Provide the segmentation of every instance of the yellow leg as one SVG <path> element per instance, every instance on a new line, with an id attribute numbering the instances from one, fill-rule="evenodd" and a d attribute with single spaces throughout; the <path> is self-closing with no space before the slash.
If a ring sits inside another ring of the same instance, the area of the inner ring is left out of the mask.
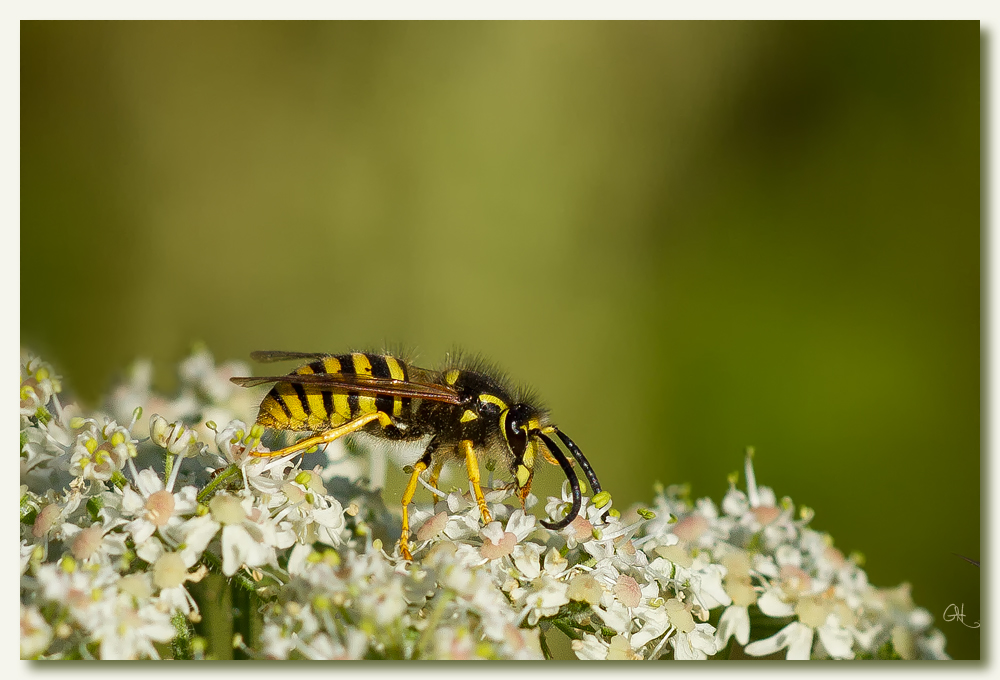
<path id="1" fill-rule="evenodd" d="M 409 550 L 409 541 L 408 506 L 412 500 L 416 490 L 419 475 L 427 468 L 426 464 L 419 460 L 415 465 L 408 484 L 405 490 L 401 501 L 402 505 L 402 529 L 399 541 L 400 553 L 404 559 L 412 561 L 412 555 Z"/>
<path id="2" fill-rule="evenodd" d="M 302 440 L 291 446 L 273 452 L 252 452 L 252 456 L 265 458 L 280 457 L 308 449 L 312 447 L 327 444 L 343 436 L 361 429 L 369 423 L 377 419 L 384 428 L 392 424 L 390 417 L 383 412 L 372 412 L 364 415 L 340 426 L 323 432 L 317 435 Z"/>
<path id="3" fill-rule="evenodd" d="M 480 510 L 482 521 L 485 525 L 492 521 L 491 515 L 486 505 L 485 499 L 480 484 L 480 479 L 478 463 L 471 440 L 462 440 L 461 445 L 465 453 L 468 476 L 473 486 L 473 490 Z"/>
<path id="4" fill-rule="evenodd" d="M 544 459 L 549 463 L 556 466 L 560 465 L 559 461 L 553 456 L 551 454 L 545 446 L 540 446 Z M 553 434 L 556 429 L 550 426 L 541 430 L 547 434 Z M 571 466 L 575 463 L 572 459 L 568 459 Z"/>
<path id="5" fill-rule="evenodd" d="M 440 462 L 435 463 L 432 469 L 431 474 L 429 478 L 429 483 L 434 489 L 438 489 L 438 483 L 439 477 L 443 467 L 443 461 L 438 461 Z"/>

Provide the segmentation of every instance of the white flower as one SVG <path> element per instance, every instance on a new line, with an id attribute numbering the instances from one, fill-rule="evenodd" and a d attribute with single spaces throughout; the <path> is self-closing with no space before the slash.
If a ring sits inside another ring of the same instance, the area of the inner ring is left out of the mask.
<path id="1" fill-rule="evenodd" d="M 908 588 L 873 588 L 860 564 L 833 547 L 832 537 L 808 528 L 814 513 L 756 482 L 751 459 L 746 458 L 746 491 L 736 489 L 734 476 L 720 505 L 707 498 L 692 500 L 686 487 L 657 488 L 653 517 L 643 509 L 615 510 L 606 495 L 582 498 L 578 517 L 559 531 L 541 531 L 534 516 L 510 503 L 514 487 L 493 482 L 490 467 L 482 486 L 493 520 L 484 526 L 472 491 L 434 492 L 435 504 L 411 505 L 409 516 L 416 562 L 387 555 L 382 543 L 398 535 L 397 505 L 357 474 L 364 456 L 347 455 L 343 439 L 334 443 L 350 480 L 330 464 L 303 470 L 300 455 L 260 458 L 262 428 L 234 418 L 252 416 L 261 393 L 234 387 L 227 378 L 248 369 L 235 365 L 216 366 L 210 354 L 201 348 L 182 364 L 180 394 L 168 400 L 151 392 L 151 364 L 140 362 L 109 408 L 117 422 L 99 413 L 70 418 L 77 406 L 59 403 L 59 381 L 41 361 L 21 359 L 21 515 L 35 520 L 20 527 L 22 656 L 55 658 L 96 652 L 105 658 L 156 658 L 175 633 L 169 617 L 182 613 L 197 620 L 197 605 L 186 588 L 219 559 L 227 576 L 246 568 L 255 580 L 265 571 L 263 645 L 250 651 L 273 658 L 541 658 L 540 623 L 554 616 L 584 635 L 571 646 L 580 659 L 706 659 L 736 639 L 752 655 L 782 652 L 789 658 L 850 658 L 857 654 L 877 656 L 888 642 L 904 658 L 946 658 L 943 637 L 927 611 L 913 604 Z M 749 607 L 792 621 L 775 636 L 755 642 Z M 550 518 L 563 518 L 573 502 L 565 480 L 558 498 L 550 498 L 545 509 Z M 174 454 L 169 479 L 135 466 L 163 463 L 164 450 Z M 136 441 L 142 406 L 156 415 L 148 419 L 151 443 Z M 278 441 L 290 441 L 296 433 L 277 432 Z M 389 460 L 384 447 L 369 460 Z M 460 463 L 444 470 L 463 476 Z M 199 440 L 216 442 L 212 453 Z M 529 494 L 523 508 L 538 502 Z M 376 465 L 366 476 L 381 476 Z"/>
<path id="2" fill-rule="evenodd" d="M 125 487 L 122 492 L 122 512 L 136 518 L 125 525 L 125 530 L 131 534 L 137 546 L 143 543 L 158 530 L 164 531 L 179 526 L 183 521 L 183 517 L 193 514 L 197 508 L 197 489 L 193 486 L 186 486 L 176 493 L 165 487 L 163 480 L 151 469 L 146 469 L 139 472 L 135 480 L 138 493 L 130 487 Z"/>
<path id="3" fill-rule="evenodd" d="M 163 643 L 172 639 L 176 632 L 170 621 L 170 615 L 158 609 L 151 603 L 136 605 L 132 596 L 123 594 L 119 596 L 105 599 L 96 605 L 92 618 L 82 622 L 89 629 L 95 640 L 100 641 L 100 658 L 106 660 L 135 659 L 146 658 L 159 659 L 154 643 Z"/>
<path id="4" fill-rule="evenodd" d="M 540 618 L 555 615 L 561 606 L 570 602 L 567 596 L 568 584 L 557 580 L 546 574 L 531 582 L 530 589 L 521 589 L 521 595 L 517 598 L 524 608 L 521 613 L 527 613 L 527 621 L 529 625 L 535 626 Z"/>
<path id="5" fill-rule="evenodd" d="M 750 619 L 747 606 L 734 605 L 726 608 L 720 618 L 717 633 L 717 645 L 720 650 L 727 645 L 730 637 L 735 637 L 740 644 L 745 646 L 749 640 L 750 630 Z"/>
<path id="6" fill-rule="evenodd" d="M 783 628 L 777 633 L 770 637 L 747 644 L 744 651 L 753 656 L 766 656 L 787 648 L 786 660 L 809 660 L 813 639 L 813 629 L 798 621 L 794 621 Z"/>
<path id="7" fill-rule="evenodd" d="M 757 594 L 751 580 L 751 562 L 747 553 L 737 549 L 731 549 L 723 556 L 721 561 L 727 572 L 722 585 L 732 601 L 720 618 L 717 634 L 718 649 L 724 648 L 733 635 L 741 645 L 746 645 L 749 640 L 750 630 L 749 606 L 757 602 Z"/>
<path id="8" fill-rule="evenodd" d="M 246 441 L 250 428 L 241 420 L 233 419 L 224 428 L 216 433 L 216 444 L 220 452 L 228 462 L 232 464 L 243 465 L 249 462 L 249 448 Z"/>
<path id="9" fill-rule="evenodd" d="M 158 598 L 162 609 L 166 611 L 178 610 L 187 615 L 198 610 L 197 604 L 184 585 L 186 581 L 198 582 L 208 571 L 203 565 L 198 572 L 192 574 L 187 571 L 188 566 L 180 553 L 172 552 L 164 552 L 155 562 L 152 567 L 153 583 L 160 591 Z"/>
<path id="10" fill-rule="evenodd" d="M 69 544 L 70 551 L 74 558 L 82 563 L 94 563 L 109 564 L 111 559 L 123 555 L 126 549 L 126 535 L 112 531 L 119 522 L 113 522 L 108 525 L 100 523 L 94 523 L 85 529 L 74 524 L 68 523 L 63 524 L 62 529 L 63 541 Z"/>
<path id="11" fill-rule="evenodd" d="M 261 508 L 253 506 L 249 497 L 242 501 L 234 496 L 220 493 L 213 497 L 209 504 L 212 520 L 222 526 L 222 552 L 223 562 L 222 571 L 227 576 L 231 576 L 242 566 L 253 567 L 268 564 L 276 565 L 275 545 L 277 541 L 275 525 Z"/>
<path id="12" fill-rule="evenodd" d="M 26 435 L 26 440 L 21 449 L 23 456 L 21 463 L 22 476 L 29 470 L 39 465 L 65 454 L 64 447 L 69 445 L 60 442 L 54 437 L 50 428 L 39 426 L 29 426 L 23 431 Z M 62 435 L 66 433 L 61 430 L 55 430 Z"/>
<path id="13" fill-rule="evenodd" d="M 274 518 L 274 522 L 287 522 L 290 528 L 288 537 L 277 541 L 277 547 L 282 548 L 288 547 L 296 541 L 309 544 L 317 541 L 335 546 L 341 543 L 341 533 L 346 525 L 343 507 L 337 499 L 327 494 L 319 470 L 307 471 L 293 469 L 277 489 L 285 502 L 276 506 L 277 512 Z"/>
<path id="14" fill-rule="evenodd" d="M 127 429 L 119 426 L 114 421 L 108 420 L 100 429 L 94 421 L 87 422 L 83 430 L 78 434 L 70 461 L 70 471 L 73 475 L 97 481 L 107 481 L 115 471 L 120 471 L 128 460 L 136 454 L 136 443 Z"/>
<path id="15" fill-rule="evenodd" d="M 20 404 L 20 415 L 25 416 L 34 416 L 39 409 L 45 407 L 49 402 L 53 395 L 61 391 L 61 379 L 54 374 L 51 366 L 36 357 L 29 357 L 25 362 L 22 358 L 21 371 Z"/>
<path id="16" fill-rule="evenodd" d="M 20 653 L 21 659 L 33 659 L 45 652 L 52 640 L 53 634 L 52 629 L 36 607 L 32 606 L 28 607 L 21 603 L 20 608 Z"/>
<path id="17" fill-rule="evenodd" d="M 718 651 L 714 627 L 707 623 L 697 623 L 692 631 L 686 633 L 680 632 L 670 638 L 670 642 L 674 649 L 674 659 L 679 660 L 704 660 Z"/>
<path id="18" fill-rule="evenodd" d="M 578 658 L 584 660 L 607 660 L 610 645 L 594 635 L 585 632 L 580 640 L 573 640 L 571 647 Z"/>

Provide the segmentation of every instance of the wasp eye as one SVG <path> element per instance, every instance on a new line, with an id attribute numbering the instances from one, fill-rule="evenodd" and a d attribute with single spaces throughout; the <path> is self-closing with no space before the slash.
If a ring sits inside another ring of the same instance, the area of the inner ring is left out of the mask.
<path id="1" fill-rule="evenodd" d="M 526 421 L 526 417 L 524 413 L 525 409 L 523 405 L 519 404 L 512 407 L 503 413 L 501 420 L 503 427 L 504 436 L 509 446 L 517 461 L 520 462 L 524 455 L 527 444 L 527 433 L 523 426 Z"/>

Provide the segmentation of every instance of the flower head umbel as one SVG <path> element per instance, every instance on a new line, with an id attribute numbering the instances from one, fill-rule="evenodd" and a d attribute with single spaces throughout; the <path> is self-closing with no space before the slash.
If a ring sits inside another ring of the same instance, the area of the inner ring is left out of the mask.
<path id="1" fill-rule="evenodd" d="M 574 503 L 568 481 L 554 497 L 519 496 L 508 480 L 494 480 L 489 466 L 481 487 L 493 521 L 483 524 L 479 504 L 468 484 L 441 491 L 425 480 L 409 512 L 413 560 L 405 560 L 393 543 L 400 533 L 397 501 L 387 502 L 363 473 L 381 479 L 380 464 L 407 455 L 403 450 L 373 454 L 367 467 L 338 440 L 334 463 L 318 454 L 260 457 L 279 443 L 259 425 L 246 424 L 260 396 L 231 384 L 228 378 L 247 369 L 231 362 L 219 365 L 200 347 L 181 364 L 179 394 L 164 397 L 152 388 L 152 365 L 139 361 L 106 402 L 107 410 L 85 413 L 73 404 L 62 405 L 62 383 L 50 366 L 33 356 L 21 356 L 20 612 L 22 658 L 208 658 L 231 653 L 209 648 L 193 627 L 206 613 L 233 618 L 220 602 L 231 601 L 254 622 L 231 642 L 247 657 L 281 659 L 541 659 L 551 655 L 553 636 L 568 635 L 571 652 L 581 659 L 703 659 L 728 655 L 727 649 L 739 644 L 746 654 L 806 658 L 945 658 L 943 637 L 904 587 L 882 590 L 871 585 L 858 559 L 844 557 L 828 535 L 809 526 L 814 514 L 757 482 L 749 455 L 745 467 L 746 488 L 738 488 L 734 477 L 719 504 L 707 498 L 692 500 L 685 486 L 659 487 L 650 509 L 616 507 L 607 491 L 589 496 L 582 482 L 579 516 L 560 530 L 548 530 L 538 519 L 560 520 Z"/>

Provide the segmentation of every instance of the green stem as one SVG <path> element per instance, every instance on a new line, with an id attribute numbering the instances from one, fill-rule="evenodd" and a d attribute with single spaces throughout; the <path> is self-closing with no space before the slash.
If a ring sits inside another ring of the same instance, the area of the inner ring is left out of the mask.
<path id="1" fill-rule="evenodd" d="M 122 489 L 128 485 L 128 480 L 124 476 L 119 470 L 113 470 L 110 480 L 118 489 Z"/>
<path id="2" fill-rule="evenodd" d="M 440 595 L 437 603 L 418 642 L 416 649 L 416 658 L 422 658 L 426 646 L 430 641 L 444 612 L 445 607 L 454 595 L 449 591 L 443 591 Z"/>
<path id="3" fill-rule="evenodd" d="M 539 640 L 543 656 L 547 660 L 552 659 L 553 656 L 549 647 L 547 641 L 544 631 L 539 630 Z"/>
<path id="4" fill-rule="evenodd" d="M 214 493 L 218 486 L 231 477 L 240 473 L 240 467 L 234 464 L 229 466 L 220 473 L 214 477 L 198 495 L 197 500 L 201 502 Z"/>
<path id="5" fill-rule="evenodd" d="M 577 631 L 577 630 L 565 622 L 559 619 L 553 619 L 552 623 L 569 638 L 573 640 L 579 640 L 583 638 Z"/>
<path id="6" fill-rule="evenodd" d="M 172 649 L 175 660 L 189 660 L 193 658 L 191 643 L 191 628 L 186 616 L 180 612 L 176 612 L 170 620 L 177 633 L 172 641 Z"/>

